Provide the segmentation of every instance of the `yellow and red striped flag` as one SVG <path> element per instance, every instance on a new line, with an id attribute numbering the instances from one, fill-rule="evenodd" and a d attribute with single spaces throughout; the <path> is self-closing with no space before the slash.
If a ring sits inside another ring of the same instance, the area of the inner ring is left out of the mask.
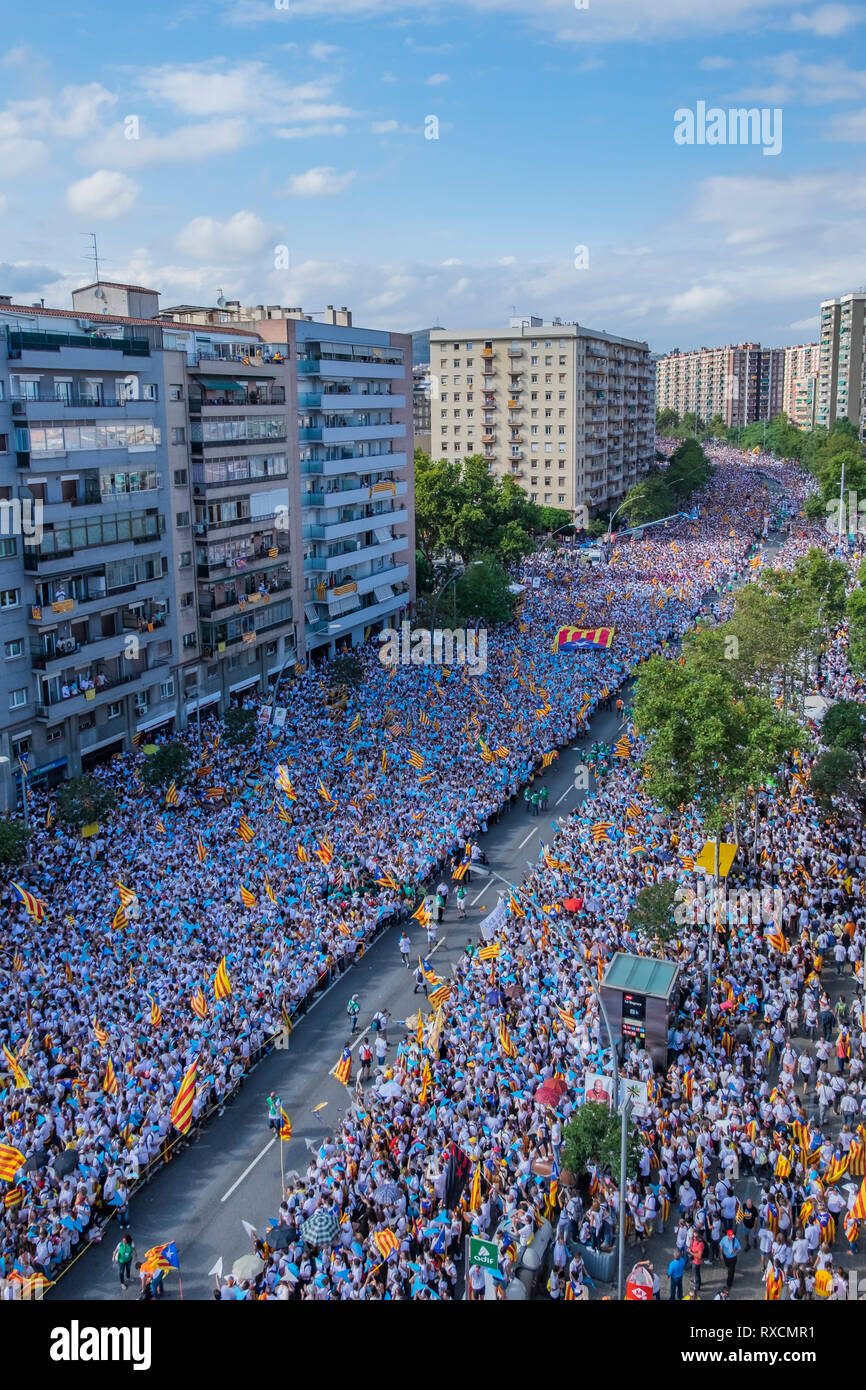
<path id="1" fill-rule="evenodd" d="M 467 1211 L 473 1211 L 478 1210 L 481 1205 L 481 1166 L 479 1162 L 475 1167 L 468 1202 Z"/>
<path id="2" fill-rule="evenodd" d="M 192 1121 L 192 1111 L 195 1092 L 195 1081 L 198 1059 L 196 1058 L 183 1076 L 176 1096 L 171 1108 L 170 1117 L 173 1125 L 179 1132 L 184 1134 L 189 1131 Z"/>
<path id="3" fill-rule="evenodd" d="M 173 779 L 166 792 L 165 801 L 165 806 L 177 806 L 179 802 L 178 792 L 176 783 Z"/>
<path id="4" fill-rule="evenodd" d="M 8 1047 L 4 1045 L 3 1050 L 4 1056 L 11 1072 L 16 1089 L 28 1089 L 31 1085 L 30 1081 L 13 1054 Z"/>
<path id="5" fill-rule="evenodd" d="M 504 1019 L 501 1019 L 499 1027 L 499 1044 L 506 1056 L 513 1059 L 517 1055 L 515 1046 L 507 1029 Z"/>
<path id="6" fill-rule="evenodd" d="M 296 847 L 297 857 L 300 863 L 305 863 L 309 862 L 309 857 L 303 845 L 298 843 Z"/>
<path id="7" fill-rule="evenodd" d="M 106 1093 L 115 1097 L 119 1092 L 119 1086 L 112 1059 L 110 1054 L 107 1061 L 102 1090 Z"/>
<path id="8" fill-rule="evenodd" d="M 255 906 L 256 900 L 254 894 L 244 886 L 240 886 L 240 891 L 242 902 L 249 907 Z"/>
<path id="9" fill-rule="evenodd" d="M 95 1016 L 92 1021 L 94 1034 L 101 1048 L 107 1043 L 108 1037 L 108 1032 L 100 1026 Z"/>
<path id="10" fill-rule="evenodd" d="M 250 824 L 246 817 L 242 816 L 238 824 L 237 830 L 240 837 L 244 843 L 250 843 L 254 838 L 256 833 Z"/>
<path id="11" fill-rule="evenodd" d="M 282 1123 L 279 1132 L 279 1136 L 281 1140 L 286 1141 L 290 1140 L 292 1136 L 292 1126 L 290 1118 L 281 1106 L 281 1115 Z"/>
<path id="12" fill-rule="evenodd" d="M 12 1182 L 17 1172 L 23 1165 L 25 1161 L 24 1154 L 12 1145 L 0 1144 L 0 1181 Z"/>
<path id="13" fill-rule="evenodd" d="M 11 887 L 17 898 L 21 902 L 29 916 L 40 922 L 44 919 L 47 903 L 37 898 L 18 883 L 12 882 Z"/>
<path id="14" fill-rule="evenodd" d="M 352 1060 L 352 1054 L 350 1048 L 344 1048 L 340 1058 L 335 1068 L 334 1074 L 337 1081 L 344 1085 L 348 1085 L 351 1074 Z"/>
<path id="15" fill-rule="evenodd" d="M 149 994 L 147 997 L 151 1000 L 151 1025 L 157 1027 L 161 1025 L 162 1021 L 162 1016 L 160 1007 L 155 997 Z"/>
<path id="16" fill-rule="evenodd" d="M 197 838 L 196 849 L 197 859 L 199 863 L 204 863 L 206 856 L 206 849 L 200 837 Z"/>
<path id="17" fill-rule="evenodd" d="M 112 928 L 116 930 L 122 930 L 128 925 L 129 919 L 124 905 L 120 904 L 113 915 L 112 922 Z"/>
<path id="18" fill-rule="evenodd" d="M 190 1004 L 193 1012 L 199 1019 L 203 1020 L 207 1018 L 207 1007 L 203 990 L 200 986 L 190 998 Z"/>
<path id="19" fill-rule="evenodd" d="M 400 1243 L 397 1236 L 389 1229 L 373 1233 L 373 1241 L 382 1257 L 384 1261 L 392 1254 L 400 1250 Z"/>
<path id="20" fill-rule="evenodd" d="M 278 905 L 278 901 L 269 883 L 267 876 L 265 876 L 265 890 L 268 897 L 274 905 Z"/>
<path id="21" fill-rule="evenodd" d="M 219 964 L 214 981 L 214 993 L 217 1000 L 227 999 L 232 994 L 232 988 L 227 969 L 225 955 Z"/>

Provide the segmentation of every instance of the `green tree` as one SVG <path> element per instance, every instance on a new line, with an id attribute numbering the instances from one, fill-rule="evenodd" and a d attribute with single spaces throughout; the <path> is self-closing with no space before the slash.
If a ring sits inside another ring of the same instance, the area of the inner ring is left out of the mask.
<path id="1" fill-rule="evenodd" d="M 566 1127 L 564 1132 L 563 1167 L 576 1176 L 586 1171 L 590 1163 L 596 1164 L 603 1170 L 609 1169 L 618 1183 L 620 1178 L 621 1117 L 602 1102 L 589 1101 L 579 1108 Z M 634 1123 L 630 1120 L 626 1154 L 626 1177 L 636 1176 L 640 1149 L 639 1141 Z"/>
<path id="2" fill-rule="evenodd" d="M 226 711 L 223 721 L 224 725 L 224 734 L 226 745 L 233 747 L 249 747 L 254 740 L 257 721 L 255 711 L 242 708 L 233 708 Z"/>
<path id="3" fill-rule="evenodd" d="M 717 413 L 710 418 L 707 424 L 707 434 L 713 438 L 721 440 L 725 438 L 726 430 L 725 420 L 721 414 Z"/>
<path id="4" fill-rule="evenodd" d="M 664 437 L 669 437 L 678 426 L 680 422 L 678 413 L 675 409 L 669 408 L 657 410 L 657 418 L 656 423 L 657 433 Z"/>
<path id="5" fill-rule="evenodd" d="M 673 496 L 667 481 L 666 473 L 659 469 L 654 468 L 649 470 L 645 478 L 630 489 L 623 504 L 623 512 L 632 526 L 648 524 L 671 514 L 675 509 Z"/>
<path id="6" fill-rule="evenodd" d="M 491 561 L 480 561 L 469 566 L 457 581 L 455 598 L 458 618 L 463 624 L 481 621 L 492 624 L 506 622 L 512 617 L 514 608 L 514 597 L 509 590 L 510 578 L 503 566 Z"/>
<path id="7" fill-rule="evenodd" d="M 88 824 L 104 822 L 117 802 L 114 793 L 105 783 L 88 776 L 82 776 L 63 781 L 58 790 L 56 800 L 56 815 L 59 824 L 76 829 Z"/>
<path id="8" fill-rule="evenodd" d="M 0 821 L 0 863 L 11 866 L 23 862 L 26 856 L 27 843 L 32 832 L 22 821 L 2 817 Z"/>
<path id="9" fill-rule="evenodd" d="M 853 753 L 841 748 L 832 748 L 821 754 L 813 765 L 810 778 L 810 790 L 826 813 L 835 809 L 835 803 L 846 799 L 861 804 L 861 784 L 858 777 L 858 763 Z"/>
<path id="10" fill-rule="evenodd" d="M 828 709 L 822 722 L 821 736 L 824 743 L 830 748 L 842 749 L 852 753 L 858 760 L 862 769 L 866 739 L 866 710 L 863 705 L 856 701 L 847 700 L 837 702 Z"/>
<path id="11" fill-rule="evenodd" d="M 635 896 L 628 910 L 628 918 L 630 926 L 637 928 L 650 937 L 654 937 L 663 942 L 678 934 L 678 928 L 673 916 L 677 884 L 672 880 L 666 879 L 659 882 L 648 885 Z"/>
<path id="12" fill-rule="evenodd" d="M 846 605 L 848 621 L 848 636 L 849 640 L 848 655 L 849 662 L 853 670 L 858 673 L 866 672 L 866 563 L 860 565 L 858 573 L 858 587 L 854 589 L 848 597 Z"/>
<path id="13" fill-rule="evenodd" d="M 331 663 L 330 674 L 332 681 L 336 684 L 346 685 L 355 688 L 362 682 L 364 675 L 363 663 L 355 653 L 348 653 L 338 657 Z"/>
<path id="14" fill-rule="evenodd" d="M 190 751 L 182 744 L 174 742 L 160 745 L 155 753 L 147 757 L 142 772 L 142 779 L 149 788 L 168 787 L 172 781 L 179 785 L 184 782 L 191 759 Z"/>

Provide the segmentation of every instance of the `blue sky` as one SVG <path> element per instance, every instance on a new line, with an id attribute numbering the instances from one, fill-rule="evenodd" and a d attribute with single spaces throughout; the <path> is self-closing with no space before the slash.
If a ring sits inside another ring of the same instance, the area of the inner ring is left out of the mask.
<path id="1" fill-rule="evenodd" d="M 438 322 L 456 329 L 499 326 L 512 310 L 555 315 L 649 341 L 655 351 L 755 338 L 770 345 L 813 340 L 819 300 L 866 284 L 866 8 L 839 3 L 793 5 L 776 0 L 593 0 L 581 11 L 569 0 L 194 0 L 107 9 L 88 0 L 73 7 L 49 2 L 18 9 L 0 50 L 0 292 L 68 308 L 71 288 L 92 278 L 83 232 L 96 231 L 106 278 L 150 284 L 171 302 L 213 303 L 216 295 L 316 308 L 347 303 L 359 323 L 405 331 Z M 757 146 L 676 145 L 674 111 L 713 105 L 781 108 L 783 148 L 774 158 Z M 275 269 L 275 248 L 288 247 L 289 269 Z M 576 246 L 588 247 L 588 268 L 574 267 Z M 438 139 L 425 139 L 425 120 L 438 121 Z"/>

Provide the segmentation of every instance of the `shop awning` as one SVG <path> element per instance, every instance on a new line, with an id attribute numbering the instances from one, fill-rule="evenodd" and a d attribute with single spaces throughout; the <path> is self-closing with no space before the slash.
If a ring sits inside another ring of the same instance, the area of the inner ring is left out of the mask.
<path id="1" fill-rule="evenodd" d="M 240 691 L 251 687 L 258 684 L 260 680 L 260 676 L 256 676 L 234 684 L 230 686 L 230 693 L 236 693 Z"/>
<path id="2" fill-rule="evenodd" d="M 151 720 L 136 725 L 137 732 L 145 732 L 162 726 L 166 724 L 171 723 L 174 719 L 174 714 L 170 714 Z"/>

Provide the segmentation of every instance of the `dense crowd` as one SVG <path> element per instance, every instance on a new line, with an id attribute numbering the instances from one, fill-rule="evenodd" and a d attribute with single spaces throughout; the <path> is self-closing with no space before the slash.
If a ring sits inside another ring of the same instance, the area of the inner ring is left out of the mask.
<path id="1" fill-rule="evenodd" d="M 169 806 L 139 782 L 144 752 L 99 771 L 118 798 L 115 811 L 90 842 L 43 823 L 50 799 L 35 794 L 28 888 L 48 905 L 40 926 L 15 902 L 6 911 L 0 1037 L 27 1076 L 27 1088 L 8 1082 L 0 1098 L 0 1139 L 28 1160 L 3 1186 L 2 1273 L 52 1277 L 113 1206 L 125 1214 L 129 1193 L 173 1138 L 170 1109 L 185 1071 L 197 1059 L 194 1124 L 225 1100 L 273 1037 L 334 971 L 349 967 L 384 923 L 411 913 L 426 882 L 482 833 L 559 746 L 574 738 L 641 660 L 672 647 L 700 611 L 707 593 L 749 577 L 773 516 L 791 528 L 780 555 L 786 564 L 813 539 L 796 515 L 809 484 L 794 469 L 725 455 L 693 518 L 613 542 L 605 565 L 586 566 L 576 546 L 537 554 L 525 563 L 520 616 L 488 637 L 488 669 L 382 665 L 376 645 L 361 650 L 364 678 L 337 707 L 319 670 L 298 671 L 284 695 L 286 726 L 261 728 L 249 750 L 230 749 L 212 721 L 200 751 L 193 729 L 181 737 L 198 756 L 196 774 Z M 493 962 L 469 950 L 456 966 L 452 997 L 425 1042 L 407 1037 L 284 1198 L 282 1249 L 269 1252 L 256 1291 L 278 1297 L 452 1297 L 465 1230 L 503 1232 L 502 1296 L 542 1215 L 552 1217 L 560 1239 L 604 1244 L 615 1229 L 621 1197 L 607 1174 L 590 1172 L 576 1189 L 551 1190 L 550 1164 L 559 1164 L 563 1125 L 582 1096 L 584 1072 L 609 1061 L 586 968 L 636 940 L 627 925 L 629 901 L 645 882 L 668 875 L 690 884 L 681 861 L 703 843 L 692 817 L 661 825 L 639 790 L 637 742 L 630 756 L 558 834 L 515 898 Z M 681 1201 L 684 1169 L 696 1185 L 689 1229 L 712 1228 L 725 1202 L 696 1175 L 729 1150 L 764 1177 L 791 1087 L 767 1082 L 773 1055 L 826 1013 L 815 955 L 849 918 L 847 967 L 860 966 L 864 927 L 848 878 L 865 862 L 859 837 L 823 827 L 807 794 L 784 798 L 795 769 L 787 768 L 758 833 L 745 882 L 784 888 L 790 949 L 782 957 L 760 936 L 730 931 L 725 973 L 714 982 L 710 1024 L 699 1008 L 706 930 L 686 927 L 677 949 L 685 1003 L 672 1043 L 674 1062 L 647 1124 L 640 1179 L 624 1195 L 633 1231 Z M 611 650 L 557 655 L 552 634 L 563 624 L 615 627 Z M 340 1232 L 324 1258 L 301 1239 L 300 1224 L 318 1211 L 337 1216 Z M 555 1254 L 551 1296 L 583 1297 L 583 1258 Z M 860 1115 L 860 1016 L 847 1020 L 852 1054 L 845 1083 Z M 840 633 L 822 673 L 833 689 L 851 688 Z M 803 1192 L 791 1181 L 776 1194 L 768 1177 L 762 1222 L 773 1205 L 802 1210 Z M 653 826 L 638 855 L 623 828 L 629 803 Z M 563 1090 L 554 1113 L 534 1101 L 539 1085 L 555 1078 Z M 213 981 L 223 957 L 232 992 L 217 1001 Z M 626 1055 L 625 1075 L 647 1075 L 646 1054 Z M 732 990 L 740 1023 L 733 1032 L 720 1027 Z M 614 836 L 596 845 L 591 825 L 611 820 Z M 206 1005 L 204 1018 L 190 1004 L 199 989 Z M 482 1181 L 466 1211 L 473 1170 Z M 223 1297 L 252 1295 L 227 1282 Z M 255 838 L 238 834 L 242 816 Z"/>

